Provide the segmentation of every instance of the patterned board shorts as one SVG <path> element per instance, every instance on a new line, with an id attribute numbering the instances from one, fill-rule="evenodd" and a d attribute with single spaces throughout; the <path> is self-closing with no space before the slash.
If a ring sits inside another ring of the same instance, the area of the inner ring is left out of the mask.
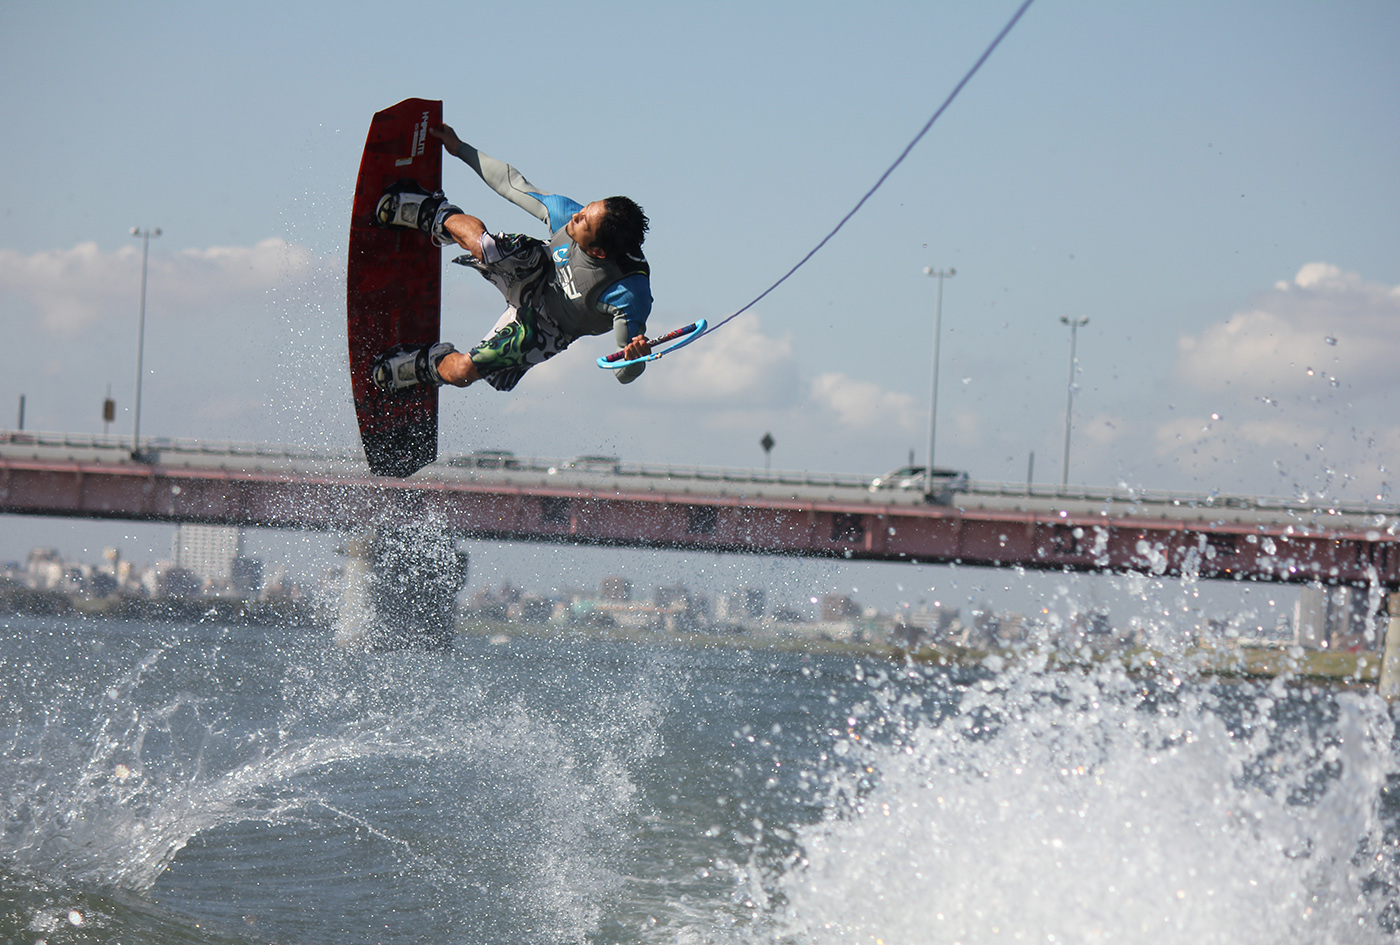
<path id="1" fill-rule="evenodd" d="M 526 371 L 563 350 L 574 340 L 544 313 L 540 295 L 554 274 L 547 243 L 529 236 L 497 234 L 483 237 L 483 254 L 489 261 L 482 261 L 469 254 L 455 258 L 454 262 L 476 270 L 501 291 L 509 306 L 489 335 L 468 352 L 482 378 L 497 390 L 508 391 L 514 388 Z"/>

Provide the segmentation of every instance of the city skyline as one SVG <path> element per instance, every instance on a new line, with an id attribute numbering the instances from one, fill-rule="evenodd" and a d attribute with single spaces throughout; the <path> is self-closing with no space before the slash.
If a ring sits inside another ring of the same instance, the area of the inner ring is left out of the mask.
<path id="1" fill-rule="evenodd" d="M 825 597 L 847 598 L 888 618 L 917 611 L 991 611 L 1033 617 L 1101 613 L 1137 630 L 1147 626 L 1169 639 L 1208 623 L 1271 628 L 1291 620 L 1312 587 L 1283 585 L 1152 578 L 1141 575 L 1098 575 L 930 565 L 899 565 L 682 551 L 626 552 L 588 546 L 528 546 L 527 562 L 546 566 L 512 570 L 522 557 L 497 542 L 473 542 L 467 582 L 460 595 L 464 600 L 508 586 L 552 600 L 582 593 L 605 597 L 608 582 L 623 576 L 641 599 L 666 588 L 685 587 L 714 598 L 752 586 L 763 589 L 769 611 L 791 611 L 817 620 Z M 243 528 L 243 550 L 260 563 L 269 581 L 288 582 L 323 595 L 329 582 L 346 572 L 350 559 L 343 554 L 344 536 L 334 536 L 333 544 L 311 569 L 298 570 L 284 557 L 289 549 L 305 548 L 312 537 L 329 542 L 332 536 Z M 173 567 L 173 554 L 163 561 L 151 560 L 137 565 L 155 572 L 162 564 Z M 102 558 L 114 550 L 122 560 L 131 560 L 119 549 L 100 549 L 93 557 Z M 141 525 L 170 532 L 172 540 L 177 526 Z M 264 540 L 276 533 L 286 539 L 281 545 Z M 20 560 L 0 559 L 0 567 L 20 564 Z M 934 583 L 920 592 L 930 577 Z M 618 568 L 629 561 L 633 569 Z"/>
<path id="2" fill-rule="evenodd" d="M 1044 643 L 1101 648 L 1300 647 L 1311 650 L 1378 651 L 1384 634 L 1383 600 L 1361 588 L 1300 586 L 1295 600 L 1261 620 L 1258 612 L 1196 613 L 1185 625 L 1165 626 L 1132 614 L 1117 616 L 1102 603 L 1085 607 L 1065 598 L 1059 608 L 1020 613 L 989 602 L 923 601 L 886 610 L 835 592 L 809 598 L 810 607 L 770 603 L 767 588 L 696 589 L 679 582 L 644 588 L 625 575 L 612 574 L 593 587 L 570 586 L 543 593 L 510 581 L 458 591 L 454 622 L 458 633 L 538 632 L 543 626 L 595 633 L 700 633 L 732 638 L 798 637 L 909 648 L 954 646 L 975 650 Z M 191 618 L 266 621 L 270 615 L 312 621 L 330 631 L 330 640 L 337 646 L 367 646 L 384 615 L 366 617 L 365 557 L 322 574 L 311 588 L 297 586 L 280 569 L 262 586 L 262 561 L 242 557 L 240 528 L 195 526 L 175 537 L 171 560 L 145 567 L 134 566 L 115 549 L 103 549 L 103 566 L 65 560 L 51 549 L 33 549 L 24 563 L 0 562 L 0 611 L 55 614 L 55 594 L 86 615 L 178 620 Z M 201 600 L 217 608 L 204 613 Z"/>

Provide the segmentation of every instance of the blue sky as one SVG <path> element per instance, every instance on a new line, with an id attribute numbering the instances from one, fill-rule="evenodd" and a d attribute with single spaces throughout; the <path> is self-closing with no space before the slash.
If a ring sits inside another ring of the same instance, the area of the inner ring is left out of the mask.
<path id="1" fill-rule="evenodd" d="M 761 465 L 760 437 L 773 433 L 775 467 L 875 474 L 927 451 L 934 288 L 923 267 L 958 269 L 945 284 L 937 459 L 981 479 L 1023 481 L 1033 451 L 1037 481 L 1059 479 L 1070 338 L 1059 317 L 1083 317 L 1070 480 L 1093 485 L 1354 497 L 1391 496 L 1391 461 L 1400 443 L 1396 382 L 1400 309 L 1400 6 L 1392 3 L 1108 3 L 1039 0 L 891 180 L 817 257 L 752 312 L 623 388 L 591 364 L 608 343 L 585 340 L 506 396 L 478 387 L 444 395 L 442 448 L 742 466 Z M 120 411 L 114 430 L 130 431 L 140 259 L 132 225 L 163 228 L 151 251 L 142 433 L 344 446 L 355 443 L 344 360 L 343 263 L 353 180 L 370 114 L 410 95 L 444 99 L 446 118 L 468 142 L 517 166 L 540 186 L 581 199 L 628 192 L 649 211 L 656 330 L 732 313 L 778 278 L 829 230 L 888 166 L 1015 10 L 1016 3 L 768 3 L 528 5 L 297 3 L 0 3 L 0 328 L 11 362 L 0 376 L 0 422 L 10 426 L 23 393 L 27 428 L 100 433 L 100 404 L 109 384 Z M 454 267 L 445 276 L 444 336 L 466 347 L 484 334 L 503 307 L 487 284 Z M 448 163 L 447 194 L 494 229 L 537 231 L 535 221 L 489 192 L 464 164 Z M 0 555 L 23 554 L 30 530 L 15 528 Z"/>

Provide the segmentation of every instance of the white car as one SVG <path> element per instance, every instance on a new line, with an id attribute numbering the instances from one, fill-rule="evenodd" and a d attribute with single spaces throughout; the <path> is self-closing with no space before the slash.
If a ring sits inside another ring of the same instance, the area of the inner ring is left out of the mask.
<path id="1" fill-rule="evenodd" d="M 585 455 L 576 458 L 568 465 L 573 469 L 580 472 L 616 474 L 620 472 L 620 459 L 614 456 L 594 455 Z"/>
<path id="2" fill-rule="evenodd" d="M 889 490 L 920 490 L 933 501 L 945 501 L 954 492 L 967 490 L 969 480 L 968 474 L 964 471 L 933 467 L 931 482 L 925 475 L 925 465 L 905 465 L 872 480 L 869 487 L 870 492 L 879 492 Z"/>
<path id="3" fill-rule="evenodd" d="M 519 468 L 520 464 L 513 452 L 504 450 L 478 450 L 464 456 L 451 457 L 446 461 L 449 466 L 486 469 L 510 469 Z"/>

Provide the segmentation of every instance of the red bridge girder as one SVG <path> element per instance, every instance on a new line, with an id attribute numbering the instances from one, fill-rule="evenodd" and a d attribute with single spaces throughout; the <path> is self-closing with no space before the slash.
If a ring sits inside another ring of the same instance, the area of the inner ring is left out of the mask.
<path id="1" fill-rule="evenodd" d="M 1090 572 L 1130 572 L 1272 582 L 1400 586 L 1400 542 L 1389 532 L 1276 524 L 1249 524 L 1062 511 L 1052 513 L 719 494 L 416 479 L 404 480 L 252 470 L 0 457 L 0 513 L 343 531 L 428 520 L 455 535 L 485 539 L 677 549 Z"/>

